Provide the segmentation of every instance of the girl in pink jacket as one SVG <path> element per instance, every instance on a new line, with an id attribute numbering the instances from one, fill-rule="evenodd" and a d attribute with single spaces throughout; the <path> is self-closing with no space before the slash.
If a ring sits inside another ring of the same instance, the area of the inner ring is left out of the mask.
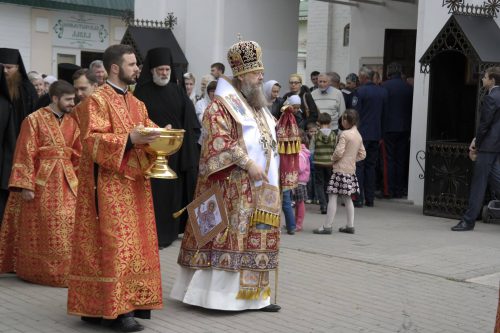
<path id="1" fill-rule="evenodd" d="M 332 157 L 333 172 L 328 185 L 327 190 L 329 197 L 326 222 L 323 226 L 313 231 L 316 234 L 331 234 L 332 232 L 334 219 L 337 208 L 337 197 L 342 195 L 347 211 L 347 223 L 345 227 L 339 228 L 339 232 L 354 234 L 354 228 L 353 224 L 354 216 L 354 206 L 350 195 L 360 192 L 356 173 L 356 162 L 362 160 L 366 157 L 366 153 L 361 136 L 357 129 L 358 115 L 356 111 L 352 109 L 348 109 L 341 115 L 343 130 L 340 135 L 338 142 Z"/>
<path id="2" fill-rule="evenodd" d="M 299 133 L 301 140 L 301 149 L 299 153 L 299 162 L 298 185 L 294 190 L 294 199 L 296 204 L 295 208 L 296 226 L 296 231 L 301 231 L 303 227 L 303 222 L 305 214 L 305 202 L 307 199 L 307 184 L 309 180 L 310 174 L 310 152 L 307 148 L 308 144 L 308 138 L 305 132 L 300 128 Z"/>

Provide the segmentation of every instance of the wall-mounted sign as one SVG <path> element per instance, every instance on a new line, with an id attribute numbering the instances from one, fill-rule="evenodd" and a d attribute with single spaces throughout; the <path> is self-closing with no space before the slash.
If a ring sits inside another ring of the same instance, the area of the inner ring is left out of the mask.
<path id="1" fill-rule="evenodd" d="M 89 15 L 82 13 L 65 13 L 62 12 L 54 14 L 53 39 L 53 46 L 60 46 L 86 49 L 105 50 L 109 45 L 109 23 L 107 17 L 95 16 Z"/>

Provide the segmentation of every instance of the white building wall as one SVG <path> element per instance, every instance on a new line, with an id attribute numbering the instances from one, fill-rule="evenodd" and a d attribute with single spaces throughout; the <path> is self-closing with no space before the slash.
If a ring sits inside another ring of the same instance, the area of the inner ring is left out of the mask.
<path id="1" fill-rule="evenodd" d="M 345 46 L 343 45 L 344 41 L 344 27 L 351 22 L 351 7 L 349 6 L 334 4 L 333 7 L 333 24 L 331 28 L 333 29 L 332 38 L 332 46 L 330 63 L 326 71 L 333 71 L 338 73 L 341 77 L 341 81 L 345 83 L 345 77 L 352 71 L 349 71 L 349 59 L 350 49 L 349 45 Z"/>
<path id="2" fill-rule="evenodd" d="M 297 68 L 296 73 L 300 75 L 301 77 L 306 78 L 307 76 L 306 68 L 307 62 L 307 20 L 299 20 L 298 44 Z M 282 87 L 286 87 L 286 83 L 283 81 L 284 86 Z"/>
<path id="3" fill-rule="evenodd" d="M 0 35 L 0 47 L 19 49 L 25 66 L 28 72 L 31 67 L 31 7 L 26 7 L 0 3 L 0 20 L 1 24 Z"/>
<path id="4" fill-rule="evenodd" d="M 265 67 L 265 80 L 275 79 L 281 82 L 286 82 L 289 73 L 295 72 L 297 67 L 298 32 L 298 24 L 299 0 L 255 0 L 249 1 L 241 0 L 135 0 L 135 18 L 154 19 L 163 19 L 167 12 L 173 12 L 179 22 L 173 31 L 189 62 L 189 71 L 193 72 L 197 79 L 197 88 L 201 77 L 210 72 L 210 65 L 215 62 L 222 62 L 227 66 L 226 74 L 231 76 L 231 71 L 226 58 L 227 51 L 231 45 L 238 41 L 237 34 L 241 33 L 243 39 L 257 41 L 263 49 L 263 59 Z"/>
<path id="5" fill-rule="evenodd" d="M 333 11 L 333 5 L 327 2 L 310 0 L 308 6 L 307 46 L 306 71 L 307 77 L 302 78 L 306 85 L 311 86 L 310 73 L 313 71 L 325 72 L 330 67 L 332 46 L 331 35 L 333 23 L 332 19 Z"/>

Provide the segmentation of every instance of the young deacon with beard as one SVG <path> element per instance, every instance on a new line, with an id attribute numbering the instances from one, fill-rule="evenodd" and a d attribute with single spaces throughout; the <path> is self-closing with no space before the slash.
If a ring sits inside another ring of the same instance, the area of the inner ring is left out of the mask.
<path id="1" fill-rule="evenodd" d="M 270 303 L 269 273 L 277 268 L 278 263 L 280 211 L 279 164 L 274 118 L 266 108 L 267 102 L 262 89 L 263 72 L 262 51 L 259 45 L 252 41 L 239 41 L 228 50 L 228 59 L 235 77 L 232 81 L 223 76 L 218 79 L 214 100 L 204 112 L 202 124 L 202 145 L 196 197 L 214 188 L 220 189 L 229 222 L 226 230 L 222 231 L 204 246 L 198 247 L 193 231 L 197 226 L 190 220 L 187 225 L 178 259 L 181 269 L 170 296 L 185 303 L 212 309 L 238 311 L 252 309 L 277 312 L 281 307 Z"/>
<path id="2" fill-rule="evenodd" d="M 73 110 L 75 94 L 73 86 L 65 81 L 56 81 L 50 88 L 51 104 L 29 115 L 23 122 L 17 143 L 9 185 L 9 189 L 21 194 L 10 196 L 0 234 L 0 273 L 15 271 L 20 278 L 38 284 L 63 287 L 67 285 L 71 252 L 71 248 L 78 181 L 76 175 L 81 149 L 78 126 L 72 117 L 68 115 Z"/>
<path id="3" fill-rule="evenodd" d="M 108 325 L 126 333 L 145 329 L 133 317 L 150 318 L 150 310 L 162 308 L 162 296 L 161 275 L 150 182 L 144 175 L 144 171 L 151 165 L 153 158 L 145 152 L 144 146 L 157 138 L 160 134 L 140 134 L 143 127 L 157 127 L 148 117 L 145 105 L 128 92 L 128 84 L 134 84 L 139 70 L 133 49 L 126 45 L 114 45 L 107 48 L 103 55 L 104 65 L 109 76 L 105 84 L 87 98 L 86 129 L 82 129 L 83 136 L 83 148 L 78 177 L 79 183 L 70 274 L 68 285 L 68 314 L 81 316 L 85 322 Z"/>

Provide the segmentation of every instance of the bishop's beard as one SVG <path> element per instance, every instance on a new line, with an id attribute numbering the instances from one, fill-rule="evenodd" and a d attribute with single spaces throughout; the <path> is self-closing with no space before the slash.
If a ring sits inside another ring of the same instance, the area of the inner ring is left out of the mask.
<path id="1" fill-rule="evenodd" d="M 17 100 L 20 96 L 21 85 L 22 81 L 22 76 L 20 72 L 16 71 L 9 76 L 9 78 L 6 77 L 7 85 L 11 101 Z"/>
<path id="2" fill-rule="evenodd" d="M 247 100 L 248 104 L 252 107 L 259 110 L 267 106 L 268 104 L 267 100 L 263 91 L 261 83 L 254 85 L 250 83 L 243 81 L 241 85 L 241 91 Z"/>

